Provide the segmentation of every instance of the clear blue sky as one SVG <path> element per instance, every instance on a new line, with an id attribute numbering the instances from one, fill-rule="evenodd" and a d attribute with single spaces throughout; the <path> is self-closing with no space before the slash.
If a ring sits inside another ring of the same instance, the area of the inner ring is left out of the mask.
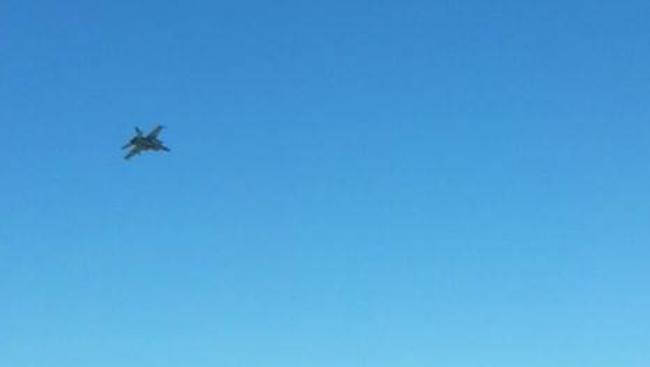
<path id="1" fill-rule="evenodd" d="M 645 1 L 218 1 L 3 1 L 0 9 L 0 365 L 10 367 L 276 366 L 533 367 L 539 366 L 644 367 L 650 365 L 650 41 L 649 6 Z M 148 130 L 159 122 L 169 127 L 161 136 L 172 153 L 147 153 L 126 163 L 120 148 L 131 136 L 134 125 Z"/>

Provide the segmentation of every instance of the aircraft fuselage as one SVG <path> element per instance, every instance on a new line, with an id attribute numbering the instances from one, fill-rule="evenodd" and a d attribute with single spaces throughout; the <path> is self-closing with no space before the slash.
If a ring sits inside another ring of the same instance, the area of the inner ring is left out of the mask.
<path id="1" fill-rule="evenodd" d="M 143 150 L 162 150 L 163 148 L 162 141 L 161 143 L 158 139 L 142 137 L 137 137 L 132 140 L 132 144 L 137 147 Z"/>

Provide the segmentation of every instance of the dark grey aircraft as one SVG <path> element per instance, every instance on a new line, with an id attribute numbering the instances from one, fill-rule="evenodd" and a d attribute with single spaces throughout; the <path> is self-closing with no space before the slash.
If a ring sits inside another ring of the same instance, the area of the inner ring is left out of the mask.
<path id="1" fill-rule="evenodd" d="M 164 127 L 158 124 L 147 136 L 143 135 L 142 131 L 137 127 L 135 128 L 136 134 L 127 144 L 122 147 L 122 149 L 132 148 L 124 158 L 127 160 L 131 158 L 135 155 L 139 154 L 143 151 L 153 150 L 154 151 L 158 151 L 162 150 L 168 152 L 171 150 L 164 145 L 162 141 L 158 139 L 158 135 Z"/>

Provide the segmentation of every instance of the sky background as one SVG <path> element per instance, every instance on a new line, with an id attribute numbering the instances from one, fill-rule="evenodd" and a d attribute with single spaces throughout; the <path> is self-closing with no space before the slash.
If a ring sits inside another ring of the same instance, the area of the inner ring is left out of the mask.
<path id="1" fill-rule="evenodd" d="M 280 1 L 33 1 L 0 1 L 0 307 L 0 365 L 10 367 L 276 366 L 535 367 L 549 366 L 642 367 L 650 366 L 650 23 L 650 4 L 644 1 Z M 149 130 L 159 122 L 169 127 L 160 136 L 173 152 L 143 154 L 127 162 L 120 148 L 132 135 L 134 125 Z"/>

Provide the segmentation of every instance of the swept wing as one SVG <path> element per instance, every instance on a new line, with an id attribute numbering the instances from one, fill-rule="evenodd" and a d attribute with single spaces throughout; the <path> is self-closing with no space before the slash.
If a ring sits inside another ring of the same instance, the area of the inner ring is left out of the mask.
<path id="1" fill-rule="evenodd" d="M 134 156 L 141 153 L 142 149 L 136 146 L 131 150 L 130 150 L 126 156 L 123 158 L 126 160 L 128 160 Z"/>
<path id="2" fill-rule="evenodd" d="M 156 138 L 160 132 L 161 132 L 164 127 L 161 125 L 159 125 L 153 129 L 147 136 L 148 139 L 152 138 Z"/>

